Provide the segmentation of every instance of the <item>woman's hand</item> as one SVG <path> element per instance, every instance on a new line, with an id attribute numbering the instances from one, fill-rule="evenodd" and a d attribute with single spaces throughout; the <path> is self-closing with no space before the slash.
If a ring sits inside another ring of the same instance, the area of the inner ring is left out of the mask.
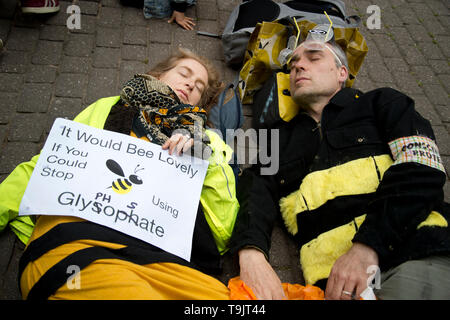
<path id="1" fill-rule="evenodd" d="M 193 28 L 195 25 L 193 18 L 188 17 L 187 18 L 183 12 L 176 11 L 174 10 L 172 14 L 172 16 L 168 21 L 168 23 L 172 23 L 174 21 L 180 26 L 185 29 L 188 30 L 193 30 Z"/>
<path id="2" fill-rule="evenodd" d="M 281 282 L 279 278 L 267 260 L 262 252 L 256 249 L 247 248 L 239 251 L 240 274 L 240 278 L 246 285 L 250 287 L 257 298 L 266 300 L 277 299 L 277 300 L 286 299 Z"/>
<path id="3" fill-rule="evenodd" d="M 169 153 L 171 156 L 174 151 L 176 151 L 177 155 L 181 155 L 181 153 L 185 153 L 187 151 L 193 146 L 194 140 L 188 136 L 178 133 L 172 135 L 170 139 L 169 139 L 162 145 L 162 149 L 164 150 L 169 149 Z"/>

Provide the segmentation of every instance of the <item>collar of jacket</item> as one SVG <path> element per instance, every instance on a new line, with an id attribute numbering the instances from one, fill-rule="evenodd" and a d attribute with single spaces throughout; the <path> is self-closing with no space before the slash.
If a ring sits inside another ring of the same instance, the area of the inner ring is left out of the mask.
<path id="1" fill-rule="evenodd" d="M 341 107 L 345 107 L 352 104 L 357 100 L 360 99 L 363 94 L 360 90 L 355 89 L 351 88 L 344 88 L 340 90 L 339 90 L 330 100 L 329 104 L 333 104 Z"/>
<path id="2" fill-rule="evenodd" d="M 355 89 L 346 87 L 340 90 L 332 97 L 327 105 L 333 105 L 344 108 L 345 107 L 351 105 L 356 101 L 362 97 L 364 93 L 362 91 Z M 304 110 L 299 112 L 300 115 L 305 115 L 309 117 L 310 117 L 308 113 Z"/>

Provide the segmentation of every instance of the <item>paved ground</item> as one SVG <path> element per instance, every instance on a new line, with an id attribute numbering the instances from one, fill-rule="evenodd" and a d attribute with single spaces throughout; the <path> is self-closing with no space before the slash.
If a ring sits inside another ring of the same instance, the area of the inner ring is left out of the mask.
<path id="1" fill-rule="evenodd" d="M 222 69 L 225 80 L 231 81 L 236 73 L 223 64 L 220 40 L 197 35 L 194 31 L 188 32 L 174 25 L 169 25 L 163 20 L 144 20 L 141 10 L 121 6 L 118 0 L 106 0 L 80 1 L 61 1 L 61 9 L 58 14 L 44 18 L 25 17 L 18 13 L 11 18 L 0 18 L 0 37 L 6 45 L 0 56 L 0 182 L 19 163 L 28 159 L 40 150 L 55 116 L 71 118 L 92 102 L 101 97 L 117 95 L 121 84 L 135 73 L 145 71 L 179 45 L 193 49 L 210 58 Z M 397 88 L 410 95 L 416 102 L 417 110 L 431 121 L 437 137 L 438 144 L 447 172 L 450 172 L 450 111 L 449 104 L 450 82 L 450 71 L 449 0 L 345 0 L 348 14 L 359 14 L 365 23 L 370 15 L 366 13 L 367 6 L 375 4 L 381 8 L 381 30 L 369 30 L 365 25 L 360 28 L 368 42 L 369 52 L 354 86 L 364 91 L 383 86 Z M 16 276 L 18 259 L 24 246 L 7 230 L 0 234 L 0 299 L 19 299 Z M 293 244 L 279 226 L 274 232 L 271 261 L 283 282 L 300 283 L 301 279 L 297 253 Z M 198 6 L 188 9 L 188 15 L 197 18 L 197 30 L 220 33 L 233 7 L 241 1 L 235 0 L 197 0 Z M 67 17 L 66 9 L 69 4 L 77 4 L 81 9 L 81 29 L 71 32 L 66 26 Z M 236 273 L 232 260 L 227 260 L 222 280 Z M 246 127 L 250 125 L 251 109 L 245 107 Z M 450 188 L 448 182 L 445 188 L 446 200 L 450 200 Z M 8 12 L 0 10 L 0 16 Z"/>

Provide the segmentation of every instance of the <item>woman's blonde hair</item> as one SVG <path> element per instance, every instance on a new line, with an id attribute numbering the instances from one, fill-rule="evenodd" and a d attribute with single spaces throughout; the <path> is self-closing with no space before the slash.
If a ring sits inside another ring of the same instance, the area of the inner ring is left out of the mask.
<path id="1" fill-rule="evenodd" d="M 223 82 L 220 79 L 219 73 L 209 60 L 185 48 L 178 48 L 178 51 L 154 66 L 147 74 L 151 75 L 158 78 L 163 74 L 176 66 L 179 60 L 188 58 L 196 60 L 206 68 L 208 75 L 208 83 L 201 97 L 200 104 L 208 113 L 211 108 L 217 101 L 219 95 L 224 86 Z"/>

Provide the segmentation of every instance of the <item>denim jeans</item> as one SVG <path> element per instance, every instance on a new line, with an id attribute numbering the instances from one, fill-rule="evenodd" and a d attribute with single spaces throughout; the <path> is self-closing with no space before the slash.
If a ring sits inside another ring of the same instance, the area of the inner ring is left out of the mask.
<path id="1" fill-rule="evenodd" d="M 170 4 L 171 0 L 144 0 L 144 8 L 143 10 L 145 18 L 166 18 L 171 16 L 172 10 Z M 174 2 L 186 2 L 189 6 L 195 4 L 196 0 L 174 0 Z"/>

